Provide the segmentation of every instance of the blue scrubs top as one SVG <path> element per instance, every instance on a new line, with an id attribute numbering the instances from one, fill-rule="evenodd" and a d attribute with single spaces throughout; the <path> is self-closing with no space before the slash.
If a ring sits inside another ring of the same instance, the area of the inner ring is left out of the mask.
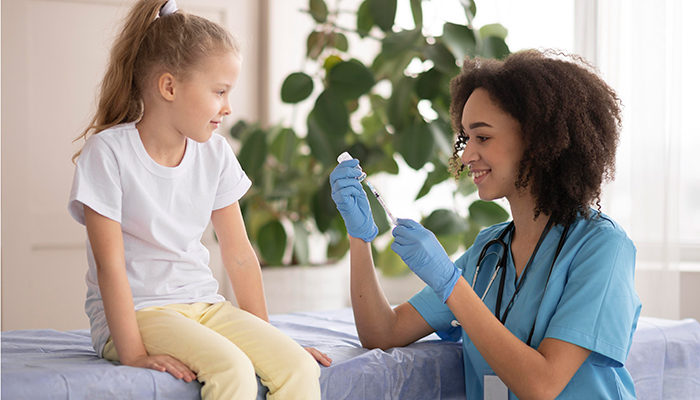
<path id="1" fill-rule="evenodd" d="M 580 216 L 571 226 L 565 243 L 557 259 L 545 292 L 545 283 L 564 227 L 556 225 L 550 229 L 525 276 L 525 280 L 511 307 L 505 326 L 522 341 L 526 342 L 536 318 L 535 328 L 531 346 L 536 349 L 544 338 L 555 338 L 591 350 L 590 354 L 557 399 L 636 399 L 633 380 L 624 366 L 631 344 L 641 308 L 641 304 L 634 288 L 635 247 L 621 227 L 606 215 L 591 210 L 592 215 L 588 220 Z M 408 301 L 443 339 L 463 341 L 466 393 L 468 400 L 483 399 L 483 376 L 495 374 L 461 328 L 450 325 L 456 319 L 450 309 L 438 298 L 429 286 Z M 476 239 L 474 245 L 455 262 L 467 282 L 472 285 L 477 259 L 484 245 L 489 241 L 498 237 L 508 224 L 502 223 L 483 230 Z M 499 245 L 484 259 L 477 280 L 476 293 L 481 297 L 493 274 L 498 258 L 494 253 L 503 254 Z M 513 260 L 509 249 L 506 270 L 506 280 L 501 309 L 502 314 L 513 295 L 517 284 Z M 499 272 L 484 300 L 485 305 L 494 313 L 501 273 Z M 518 399 L 509 392 L 509 399 Z M 510 244 L 510 233 L 505 241 Z"/>

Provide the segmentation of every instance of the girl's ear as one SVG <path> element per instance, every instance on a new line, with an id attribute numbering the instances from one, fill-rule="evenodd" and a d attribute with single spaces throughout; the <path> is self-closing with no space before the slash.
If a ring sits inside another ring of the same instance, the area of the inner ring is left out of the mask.
<path id="1" fill-rule="evenodd" d="M 173 101 L 175 94 L 175 77 L 167 72 L 160 75 L 157 82 L 159 94 L 167 101 Z"/>

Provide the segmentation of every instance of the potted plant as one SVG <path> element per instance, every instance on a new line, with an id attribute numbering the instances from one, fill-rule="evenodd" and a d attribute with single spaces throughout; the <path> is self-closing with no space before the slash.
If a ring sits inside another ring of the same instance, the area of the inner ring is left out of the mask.
<path id="1" fill-rule="evenodd" d="M 231 137 L 240 144 L 239 160 L 254 184 L 241 203 L 249 234 L 263 265 L 284 265 L 307 264 L 312 246 L 325 246 L 326 261 L 331 262 L 343 258 L 349 247 L 345 226 L 330 196 L 329 174 L 337 164 L 336 157 L 345 150 L 361 161 L 363 170 L 370 176 L 379 172 L 398 174 L 398 166 L 395 157 L 401 157 L 409 167 L 418 170 L 431 163 L 433 167 L 416 198 L 426 195 L 434 185 L 452 178 L 447 162 L 452 153 L 453 134 L 449 114 L 449 80 L 459 72 L 459 63 L 465 55 L 500 58 L 510 53 L 505 41 L 507 30 L 497 23 L 477 30 L 470 24 L 476 12 L 474 1 L 467 1 L 464 7 L 468 25 L 444 23 L 442 36 L 425 36 L 423 32 L 422 4 L 431 0 L 410 0 L 415 29 L 394 31 L 397 0 L 365 0 L 354 13 L 357 23 L 354 29 L 338 26 L 339 9 L 330 9 L 324 0 L 310 0 L 307 12 L 316 24 L 307 41 L 307 59 L 314 61 L 315 71 L 295 71 L 285 79 L 280 91 L 282 101 L 293 105 L 302 102 L 313 102 L 313 108 L 306 117 L 306 132 L 297 132 L 286 126 L 268 126 L 240 121 L 231 129 Z M 435 210 L 420 222 L 433 231 L 450 254 L 470 245 L 481 228 L 507 219 L 508 213 L 496 204 L 476 200 L 465 210 Z M 347 34 L 381 43 L 371 65 L 366 65 L 352 56 Z M 409 270 L 387 246 L 382 249 L 373 247 L 378 265 L 386 275 L 399 275 Z M 368 195 L 375 220 L 381 235 L 391 228 L 374 196 Z M 469 179 L 460 179 L 454 196 L 464 196 L 476 191 Z M 406 73 L 406 67 L 416 59 L 424 69 L 417 73 Z M 391 89 L 389 95 L 383 95 L 376 87 L 379 82 L 387 82 Z M 360 107 L 360 102 L 367 102 L 370 107 Z M 361 123 L 351 126 L 351 118 Z"/>

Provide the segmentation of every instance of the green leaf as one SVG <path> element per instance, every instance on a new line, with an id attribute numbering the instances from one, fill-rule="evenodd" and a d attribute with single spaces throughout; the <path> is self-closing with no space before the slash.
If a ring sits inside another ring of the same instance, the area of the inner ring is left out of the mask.
<path id="1" fill-rule="evenodd" d="M 348 252 L 350 245 L 348 237 L 346 233 L 339 242 L 335 243 L 329 243 L 327 249 L 327 256 L 329 260 L 339 260 Z"/>
<path id="2" fill-rule="evenodd" d="M 457 252 L 462 242 L 462 235 L 456 234 L 458 235 L 443 235 L 435 236 L 448 255 L 451 255 Z"/>
<path id="3" fill-rule="evenodd" d="M 293 259 L 297 264 L 304 265 L 309 265 L 309 234 L 302 221 L 295 221 L 293 225 L 294 227 Z"/>
<path id="4" fill-rule="evenodd" d="M 432 68 L 418 75 L 415 87 L 416 93 L 420 99 L 432 99 L 440 93 L 440 85 L 442 74 L 437 68 Z"/>
<path id="5" fill-rule="evenodd" d="M 299 146 L 300 140 L 292 129 L 284 128 L 278 134 L 270 146 L 269 152 L 274 155 L 283 165 L 291 165 L 293 155 L 294 155 L 297 148 Z"/>
<path id="6" fill-rule="evenodd" d="M 450 23 L 448 22 L 443 25 L 443 36 L 441 37 L 444 43 L 454 56 L 456 60 L 463 60 L 466 55 L 473 57 L 476 51 L 476 37 L 473 31 L 467 26 Z"/>
<path id="7" fill-rule="evenodd" d="M 331 90 L 343 100 L 355 99 L 369 91 L 375 83 L 373 74 L 362 62 L 354 61 L 343 62 L 339 63 L 332 68 L 328 76 L 328 84 Z"/>
<path id="8" fill-rule="evenodd" d="M 339 50 L 343 52 L 347 52 L 349 47 L 347 37 L 343 33 L 337 32 L 333 32 L 330 37 L 329 44 Z"/>
<path id="9" fill-rule="evenodd" d="M 413 17 L 415 25 L 417 28 L 422 27 L 423 23 L 423 15 L 422 8 L 421 3 L 422 5 L 422 0 L 410 0 L 410 4 Z"/>
<path id="10" fill-rule="evenodd" d="M 390 32 L 394 24 L 397 7 L 397 0 L 370 0 L 370 9 L 374 21 L 383 31 Z"/>
<path id="11" fill-rule="evenodd" d="M 504 40 L 498 37 L 491 36 L 483 38 L 480 53 L 484 58 L 502 59 L 509 55 L 510 51 L 507 45 Z"/>
<path id="12" fill-rule="evenodd" d="M 468 231 L 469 227 L 465 219 L 452 211 L 444 209 L 439 209 L 432 212 L 422 223 L 425 228 L 433 232 L 436 236 L 455 235 L 464 233 Z"/>
<path id="13" fill-rule="evenodd" d="M 388 231 L 391 227 L 388 221 L 388 217 L 386 213 L 374 195 L 365 184 L 363 188 L 368 198 L 373 218 L 379 230 L 379 234 L 382 234 Z"/>
<path id="14" fill-rule="evenodd" d="M 324 23 L 328 16 L 328 9 L 326 4 L 324 0 L 309 0 L 309 8 L 312 18 L 318 23 Z"/>
<path id="15" fill-rule="evenodd" d="M 402 130 L 411 118 L 411 109 L 413 106 L 413 97 L 412 93 L 414 85 L 414 78 L 408 77 L 403 77 L 402 79 L 393 85 L 392 94 L 387 104 L 387 115 L 390 124 L 392 124 L 397 131 Z"/>
<path id="16" fill-rule="evenodd" d="M 383 275 L 388 277 L 405 275 L 410 272 L 410 270 L 400 257 L 400 256 L 393 251 L 389 245 L 379 254 L 377 265 L 377 269 L 381 271 Z"/>
<path id="17" fill-rule="evenodd" d="M 464 7 L 465 11 L 465 14 L 470 25 L 471 25 L 472 22 L 476 14 L 477 10 L 477 8 L 474 0 L 462 0 L 461 2 Z"/>
<path id="18" fill-rule="evenodd" d="M 232 138 L 236 139 L 241 140 L 244 132 L 248 129 L 248 125 L 244 120 L 240 120 L 230 128 L 230 132 L 229 132 Z"/>
<path id="19" fill-rule="evenodd" d="M 453 153 L 453 138 L 451 126 L 450 126 L 448 121 L 439 118 L 429 123 L 429 126 L 442 157 L 447 158 L 451 157 Z"/>
<path id="20" fill-rule="evenodd" d="M 371 0 L 365 0 L 360 6 L 357 13 L 357 29 L 358 33 L 362 38 L 366 37 L 369 33 L 374 24 L 374 21 L 371 10 L 370 5 Z"/>
<path id="21" fill-rule="evenodd" d="M 312 111 L 319 126 L 326 135 L 335 137 L 337 136 L 341 137 L 349 130 L 349 117 L 347 109 L 345 105 L 339 97 L 331 90 L 327 89 L 319 95 L 316 101 L 313 111 Z"/>
<path id="22" fill-rule="evenodd" d="M 497 37 L 503 40 L 505 40 L 508 34 L 508 30 L 500 24 L 496 23 L 494 24 L 490 24 L 482 26 L 479 31 L 482 38 L 489 37 Z"/>
<path id="23" fill-rule="evenodd" d="M 462 196 L 467 196 L 477 191 L 477 188 L 472 179 L 467 175 L 466 171 L 463 171 L 459 178 L 457 184 L 458 182 L 457 190 Z"/>
<path id="24" fill-rule="evenodd" d="M 469 220 L 469 230 L 464 234 L 463 239 L 463 243 L 468 250 L 473 244 L 474 244 L 475 240 L 479 233 L 481 229 L 481 227 L 470 219 Z"/>
<path id="25" fill-rule="evenodd" d="M 456 64 L 455 58 L 448 48 L 440 41 L 438 40 L 435 44 L 426 46 L 423 51 L 423 52 L 428 59 L 432 60 L 437 70 L 451 76 L 456 74 L 459 70 Z"/>
<path id="26" fill-rule="evenodd" d="M 386 57 L 384 53 L 379 53 L 372 63 L 371 69 L 374 73 L 377 81 L 384 79 L 388 79 L 393 82 L 395 82 L 401 79 L 405 76 L 404 71 L 411 61 L 420 54 L 414 51 L 407 51 L 402 53 L 398 56 L 390 59 Z"/>
<path id="27" fill-rule="evenodd" d="M 490 226 L 505 221 L 509 218 L 509 214 L 499 205 L 496 203 L 479 200 L 475 200 L 469 207 L 469 218 L 482 227 Z"/>
<path id="28" fill-rule="evenodd" d="M 340 214 L 336 213 L 336 215 L 331 222 L 331 225 L 327 232 L 329 236 L 329 241 L 327 249 L 327 257 L 329 261 L 341 259 L 348 251 L 350 246 L 345 223 Z"/>
<path id="29" fill-rule="evenodd" d="M 238 156 L 238 159 L 243 169 L 249 176 L 254 177 L 258 176 L 260 173 L 263 165 L 267 156 L 267 144 L 265 131 L 257 128 L 247 139 L 243 144 Z"/>
<path id="30" fill-rule="evenodd" d="M 331 132 L 330 134 L 323 130 L 317 120 L 317 113 L 311 112 L 308 117 L 307 122 L 308 131 L 307 132 L 307 142 L 314 158 L 323 164 L 330 167 L 337 163 L 336 158 L 338 154 L 342 153 L 344 146 L 343 134 Z"/>
<path id="31" fill-rule="evenodd" d="M 323 67 L 325 70 L 327 75 L 328 75 L 334 66 L 342 62 L 344 60 L 336 55 L 330 55 L 324 60 Z"/>
<path id="32" fill-rule="evenodd" d="M 246 229 L 250 238 L 253 238 L 257 240 L 258 235 L 262 227 L 275 218 L 271 213 L 263 210 L 254 210 L 255 204 L 251 205 L 245 200 L 246 207 L 242 207 L 242 212 L 244 216 L 245 220 Z M 243 200 L 251 199 L 246 196 Z"/>
<path id="33" fill-rule="evenodd" d="M 258 233 L 257 242 L 261 256 L 268 265 L 280 265 L 286 248 L 287 235 L 280 221 L 275 219 L 269 222 L 262 227 Z"/>
<path id="34" fill-rule="evenodd" d="M 313 60 L 317 59 L 325 47 L 327 43 L 327 35 L 323 32 L 313 31 L 309 36 L 307 40 L 307 57 Z"/>
<path id="35" fill-rule="evenodd" d="M 297 103 L 307 98 L 313 91 L 314 84 L 312 78 L 308 75 L 302 72 L 295 72 L 288 76 L 283 83 L 281 90 L 281 97 L 283 102 L 288 103 Z"/>
<path id="36" fill-rule="evenodd" d="M 389 59 L 399 56 L 403 53 L 418 48 L 421 41 L 426 41 L 419 28 L 412 30 L 405 30 L 395 33 L 391 32 L 386 35 L 382 42 L 382 54 L 388 59 Z"/>
<path id="37" fill-rule="evenodd" d="M 320 232 L 326 232 L 331 225 L 332 221 L 338 214 L 335 204 L 331 197 L 331 187 L 328 177 L 327 175 L 317 192 L 313 195 L 312 206 L 313 214 L 318 228 Z"/>
<path id="38" fill-rule="evenodd" d="M 419 122 L 407 126 L 404 132 L 403 132 L 394 139 L 398 142 L 397 148 L 399 152 L 410 167 L 416 170 L 420 169 L 429 161 L 433 151 L 434 143 L 434 138 L 427 124 L 423 122 Z"/>
<path id="39" fill-rule="evenodd" d="M 431 189 L 434 185 L 438 184 L 450 178 L 451 175 L 447 169 L 443 164 L 437 164 L 434 171 L 430 172 L 427 177 L 416 198 L 416 200 L 428 194 Z"/>

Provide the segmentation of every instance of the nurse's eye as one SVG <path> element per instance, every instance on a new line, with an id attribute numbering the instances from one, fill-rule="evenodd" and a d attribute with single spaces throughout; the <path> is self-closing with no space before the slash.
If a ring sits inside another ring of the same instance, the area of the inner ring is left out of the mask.
<path id="1" fill-rule="evenodd" d="M 477 141 L 482 142 L 484 142 L 490 138 L 483 136 L 478 136 L 476 137 Z"/>
<path id="2" fill-rule="evenodd" d="M 463 129 L 459 134 L 459 141 L 464 144 L 467 144 L 469 141 L 469 136 Z"/>

